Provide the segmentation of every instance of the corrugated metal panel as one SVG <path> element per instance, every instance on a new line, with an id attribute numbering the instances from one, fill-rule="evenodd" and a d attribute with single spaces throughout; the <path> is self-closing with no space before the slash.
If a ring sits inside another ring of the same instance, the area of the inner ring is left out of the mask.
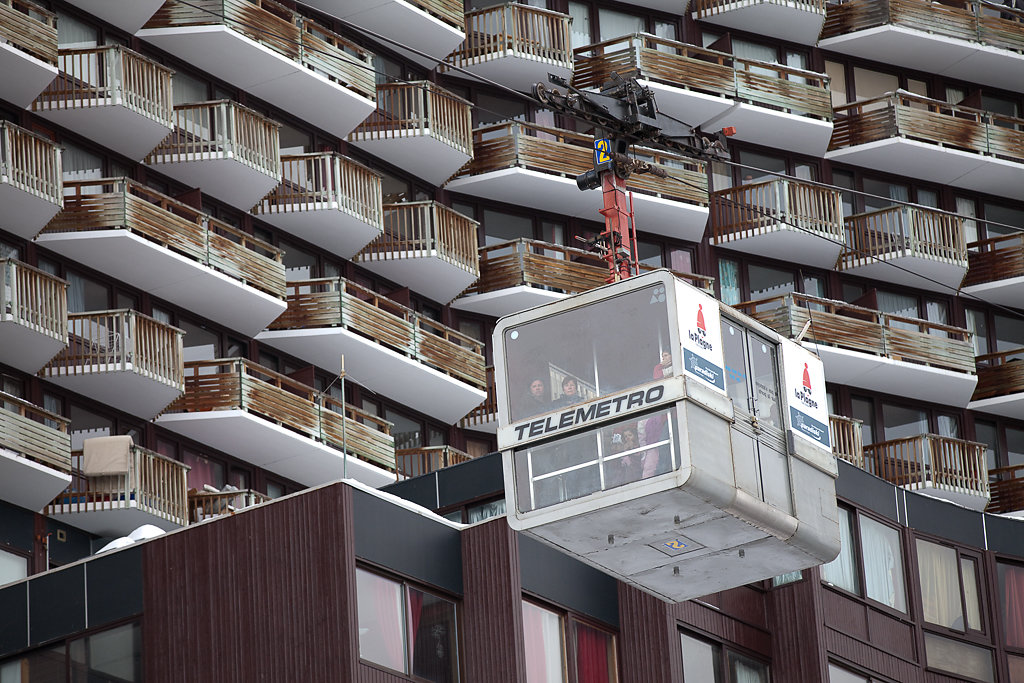
<path id="1" fill-rule="evenodd" d="M 373 667 L 360 662 L 358 673 L 358 677 L 356 680 L 360 683 L 408 683 L 409 677 L 393 674 Z"/>
<path id="2" fill-rule="evenodd" d="M 824 635 L 821 620 L 821 585 L 813 573 L 809 579 L 774 589 L 768 595 L 770 630 L 772 637 L 772 672 L 774 680 L 785 681 L 799 681 L 803 683 L 827 683 L 826 658 L 822 643 Z"/>
<path id="3" fill-rule="evenodd" d="M 825 636 L 825 645 L 828 652 L 864 668 L 901 683 L 920 683 L 923 679 L 923 673 L 916 664 L 893 656 L 882 650 L 871 646 L 854 637 L 826 627 Z"/>
<path id="4" fill-rule="evenodd" d="M 619 603 L 621 674 L 623 683 L 677 683 L 682 680 L 682 656 L 674 616 L 670 614 L 669 606 L 661 600 L 628 585 L 619 582 L 618 599 Z"/>
<path id="5" fill-rule="evenodd" d="M 722 611 L 715 610 L 693 601 L 672 604 L 670 611 L 680 622 L 713 635 L 727 642 L 734 643 L 768 660 L 772 653 L 771 637 L 767 630 L 744 622 Z M 764 600 L 764 594 L 754 591 L 750 591 L 751 599 Z"/>

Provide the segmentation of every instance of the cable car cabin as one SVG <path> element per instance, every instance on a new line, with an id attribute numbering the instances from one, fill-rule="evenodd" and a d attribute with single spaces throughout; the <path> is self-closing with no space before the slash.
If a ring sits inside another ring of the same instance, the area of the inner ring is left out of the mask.
<path id="1" fill-rule="evenodd" d="M 510 525 L 667 601 L 679 601 L 831 561 L 841 548 L 835 491 L 836 463 L 830 447 L 824 376 L 821 361 L 812 353 L 664 271 L 656 271 L 501 319 L 494 333 L 499 426 Z"/>

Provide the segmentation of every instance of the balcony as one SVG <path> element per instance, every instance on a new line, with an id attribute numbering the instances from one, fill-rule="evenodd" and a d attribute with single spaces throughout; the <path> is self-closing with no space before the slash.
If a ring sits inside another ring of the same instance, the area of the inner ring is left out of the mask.
<path id="1" fill-rule="evenodd" d="M 830 269 L 835 266 L 845 240 L 841 192 L 835 190 L 781 178 L 716 191 L 711 194 L 711 223 L 714 245 L 740 251 Z"/>
<path id="2" fill-rule="evenodd" d="M 864 469 L 864 455 L 862 439 L 862 421 L 837 415 L 829 415 L 829 421 L 830 441 L 835 457 L 846 461 L 861 469 Z"/>
<path id="3" fill-rule="evenodd" d="M 848 240 L 838 263 L 838 269 L 863 277 L 943 293 L 958 290 L 967 271 L 968 261 L 961 217 L 923 207 L 902 205 L 847 217 L 845 221 Z"/>
<path id="4" fill-rule="evenodd" d="M 485 397 L 484 357 L 481 343 L 357 284 L 341 278 L 289 282 L 288 310 L 270 325 L 270 329 L 258 335 L 257 340 L 335 373 L 341 372 L 341 354 L 346 358 L 347 376 L 360 385 L 385 396 L 399 397 L 404 404 L 451 425 L 480 403 Z"/>
<path id="5" fill-rule="evenodd" d="M 349 137 L 349 141 L 364 150 L 435 185 L 440 185 L 473 157 L 473 143 L 470 103 L 429 82 L 418 82 L 381 84 L 377 86 L 377 109 Z"/>
<path id="6" fill-rule="evenodd" d="M 809 45 L 816 44 L 826 16 L 825 0 L 695 0 L 693 8 L 693 18 L 699 21 L 748 32 L 771 36 L 784 40 Z"/>
<path id="7" fill-rule="evenodd" d="M 1024 120 L 922 97 L 905 91 L 896 92 L 836 108 L 835 131 L 825 157 L 832 160 L 991 194 L 1015 197 L 1024 181 Z"/>
<path id="8" fill-rule="evenodd" d="M 497 416 L 497 403 L 494 370 L 494 366 L 486 366 L 486 399 L 478 406 L 461 419 L 459 423 L 460 428 L 470 430 L 496 434 L 498 425 Z"/>
<path id="9" fill-rule="evenodd" d="M 67 282 L 24 263 L 9 259 L 0 259 L 0 346 L 3 350 L 3 362 L 27 373 L 34 374 L 68 344 L 67 323 Z"/>
<path id="10" fill-rule="evenodd" d="M 58 60 L 59 74 L 33 103 L 32 109 L 43 118 L 74 131 L 133 160 L 141 160 L 172 131 L 172 105 L 171 84 L 172 70 L 119 45 L 60 50 Z"/>
<path id="11" fill-rule="evenodd" d="M 314 486 L 346 477 L 355 478 L 371 486 L 382 486 L 395 480 L 394 446 L 389 423 L 359 409 L 323 395 L 312 388 L 244 359 L 232 359 L 187 362 L 185 370 L 185 394 L 154 421 L 158 425 L 303 485 Z"/>
<path id="12" fill-rule="evenodd" d="M 548 83 L 548 73 L 570 79 L 573 71 L 570 31 L 571 18 L 567 15 L 545 9 L 510 3 L 465 13 L 466 39 L 444 62 L 487 80 L 495 81 L 519 91 L 532 93 L 534 84 L 539 82 Z M 439 70 L 461 78 L 469 78 L 463 71 L 455 71 L 442 63 Z"/>
<path id="13" fill-rule="evenodd" d="M 188 525 L 186 478 L 189 466 L 134 444 L 129 436 L 112 436 L 84 440 L 83 451 L 73 454 L 81 467 L 75 470 L 71 485 L 47 506 L 44 513 L 54 519 L 103 537 L 126 536 L 143 524 L 150 524 L 169 531 Z"/>
<path id="14" fill-rule="evenodd" d="M 398 480 L 425 475 L 443 468 L 471 460 L 472 456 L 460 450 L 447 445 L 396 450 L 396 470 Z"/>
<path id="15" fill-rule="evenodd" d="M 852 0 L 844 3 L 828 4 L 828 12 L 818 46 L 824 49 L 867 59 L 1017 91 L 1024 89 L 1024 11 L 990 1 L 946 0 L 938 4 L 925 0 Z"/>
<path id="16" fill-rule="evenodd" d="M 5 75 L 0 81 L 0 98 L 8 101 L 19 107 L 28 107 L 35 98 L 57 75 L 57 58 L 58 46 L 56 22 L 56 14 L 26 0 L 0 0 L 0 72 Z"/>
<path id="17" fill-rule="evenodd" d="M 281 156 L 281 163 L 283 176 L 280 184 L 252 210 L 260 219 L 344 258 L 349 259 L 383 232 L 381 178 L 379 174 L 349 158 L 335 153 L 313 153 Z"/>
<path id="18" fill-rule="evenodd" d="M 845 384 L 880 392 L 954 406 L 967 406 L 978 382 L 970 333 L 963 329 L 917 319 L 898 316 L 842 302 L 795 293 L 779 296 L 735 306 L 788 338 L 801 337 L 803 345 L 818 354 L 823 361 L 826 379 L 831 383 Z"/>
<path id="19" fill-rule="evenodd" d="M 967 405 L 970 409 L 1017 419 L 1024 419 L 1024 347 L 981 356 L 976 357 L 978 382 L 972 401 Z"/>
<path id="20" fill-rule="evenodd" d="M 477 246 L 477 222 L 433 201 L 384 204 L 384 233 L 359 253 L 354 260 L 366 269 L 406 286 L 440 303 L 446 303 L 479 277 Z"/>
<path id="21" fill-rule="evenodd" d="M 869 471 L 893 484 L 980 511 L 988 505 L 990 496 L 988 474 L 985 458 L 986 444 L 928 434 L 865 445 L 864 452 Z"/>
<path id="22" fill-rule="evenodd" d="M 828 77 L 823 74 L 740 57 L 640 32 L 576 49 L 574 86 L 581 88 L 600 88 L 615 72 L 624 77 L 634 77 L 655 93 L 660 110 L 708 131 L 735 125 L 737 140 L 775 147 L 781 139 L 791 151 L 819 156 L 825 151 L 832 133 L 832 111 Z"/>
<path id="23" fill-rule="evenodd" d="M 187 498 L 189 523 L 196 523 L 224 515 L 228 515 L 240 510 L 267 502 L 271 499 L 266 495 L 250 489 L 240 490 L 210 491 L 206 490 L 198 491 L 193 489 L 188 491 Z"/>
<path id="24" fill-rule="evenodd" d="M 128 33 L 133 34 L 141 28 L 163 4 L 163 0 L 133 0 L 128 3 L 106 0 L 67 0 L 69 4 L 101 19 L 106 22 L 119 28 Z"/>
<path id="25" fill-rule="evenodd" d="M 991 498 L 986 512 L 993 514 L 999 514 L 1022 518 L 1024 510 L 1024 465 L 1014 465 L 989 470 L 989 483 Z"/>
<path id="26" fill-rule="evenodd" d="M 173 131 L 143 161 L 159 171 L 191 187 L 200 187 L 203 191 L 239 208 L 249 209 L 281 182 L 281 161 L 279 151 L 279 124 L 228 99 L 201 103 L 174 106 Z"/>
<path id="27" fill-rule="evenodd" d="M 62 207 L 62 173 L 60 148 L 51 141 L 8 122 L 0 120 L 0 205 L 4 210 L 3 229 L 19 237 L 31 240 Z"/>
<path id="28" fill-rule="evenodd" d="M 68 314 L 69 345 L 42 370 L 41 374 L 48 381 L 128 413 L 148 420 L 184 392 L 182 331 L 137 312 L 125 310 Z"/>
<path id="29" fill-rule="evenodd" d="M 968 272 L 963 282 L 962 293 L 979 298 L 989 303 L 1020 308 L 1024 298 L 1024 234 L 1014 233 L 991 238 L 968 244 Z"/>
<path id="30" fill-rule="evenodd" d="M 285 275 L 280 249 L 131 180 L 120 178 L 77 181 L 66 184 L 65 208 L 37 239 L 38 244 L 101 272 L 117 273 L 120 280 L 247 335 L 255 334 L 284 311 Z"/>
<path id="31" fill-rule="evenodd" d="M 451 303 L 453 308 L 495 317 L 500 317 L 590 290 L 606 284 L 609 273 L 607 262 L 592 252 L 523 238 L 479 248 L 480 266 L 480 278 Z M 677 276 L 712 294 L 714 278 L 675 272 Z M 640 272 L 654 269 L 641 265 Z"/>
<path id="32" fill-rule="evenodd" d="M 71 483 L 71 456 L 68 420 L 37 407 L 19 398 L 0 392 L 0 499 L 33 511 L 39 511 Z"/>
<path id="33" fill-rule="evenodd" d="M 272 0 L 168 0 L 136 36 L 237 87 L 339 137 L 344 137 L 374 109 L 374 76 L 371 54 L 313 21 Z"/>
<path id="34" fill-rule="evenodd" d="M 509 122 L 475 129 L 473 159 L 445 188 L 451 191 L 518 205 L 527 197 L 531 207 L 564 215 L 601 221 L 602 195 L 600 191 L 581 192 L 575 183 L 575 176 L 593 168 L 593 137 L 521 122 Z M 638 230 L 698 242 L 703 235 L 708 215 L 707 179 L 702 163 L 674 154 L 639 148 L 637 155 L 654 163 L 675 178 L 662 178 L 649 174 L 632 174 L 626 185 L 633 193 L 633 207 Z"/>

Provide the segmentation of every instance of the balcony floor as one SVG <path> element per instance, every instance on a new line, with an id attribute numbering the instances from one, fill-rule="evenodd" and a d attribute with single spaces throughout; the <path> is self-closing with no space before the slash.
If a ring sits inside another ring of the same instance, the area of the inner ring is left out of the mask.
<path id="1" fill-rule="evenodd" d="M 1024 391 L 1000 396 L 996 396 L 969 402 L 967 408 L 971 410 L 1020 420 L 1024 418 Z"/>
<path id="2" fill-rule="evenodd" d="M 35 111 L 39 116 L 78 133 L 135 161 L 141 160 L 172 132 L 171 121 L 161 122 L 127 107 L 113 98 L 77 100 L 64 107 L 45 106 Z"/>
<path id="3" fill-rule="evenodd" d="M 485 420 L 472 424 L 465 422 L 460 423 L 460 427 L 465 430 L 474 431 L 495 435 L 497 434 L 498 424 L 496 413 L 492 413 Z"/>
<path id="4" fill-rule="evenodd" d="M 604 221 L 599 211 L 604 204 L 600 190 L 580 191 L 573 178 L 520 168 L 510 168 L 454 179 L 445 186 L 447 190 L 521 206 L 525 198 L 529 198 L 529 204 L 533 208 L 595 221 Z M 634 214 L 637 230 L 689 241 L 699 242 L 703 236 L 709 213 L 708 207 L 634 192 L 633 197 Z"/>
<path id="5" fill-rule="evenodd" d="M 59 339 L 13 320 L 6 320 L 0 310 L 0 349 L 3 349 L 3 362 L 29 374 L 35 374 L 67 345 L 67 338 Z"/>
<path id="6" fill-rule="evenodd" d="M 701 22 L 764 35 L 770 35 L 782 40 L 808 45 L 816 45 L 826 14 L 808 11 L 795 2 L 759 2 L 753 4 L 746 0 L 742 0 L 719 8 L 715 13 L 699 19 L 695 11 L 692 18 Z"/>
<path id="7" fill-rule="evenodd" d="M 811 232 L 783 223 L 744 232 L 742 238 L 719 243 L 717 247 L 833 270 L 843 247 L 842 239 L 817 232 Z"/>
<path id="8" fill-rule="evenodd" d="M 136 36 L 208 72 L 337 136 L 344 137 L 377 107 L 373 101 L 224 26 L 219 26 L 142 29 Z"/>
<path id="9" fill-rule="evenodd" d="M 134 33 L 142 27 L 163 4 L 163 0 L 134 0 L 127 2 L 120 0 L 67 0 L 70 4 L 98 17 L 111 24 L 129 33 Z"/>
<path id="10" fill-rule="evenodd" d="M 875 280 L 947 294 L 955 294 L 959 288 L 967 271 L 966 264 L 958 264 L 896 252 L 882 255 L 866 264 L 854 267 L 842 268 L 843 272 Z"/>
<path id="11" fill-rule="evenodd" d="M 485 56 L 482 61 L 461 65 L 461 69 L 470 74 L 499 83 L 518 91 L 532 94 L 535 83 L 549 84 L 548 74 L 554 74 L 571 81 L 573 72 L 572 68 L 561 64 L 555 64 L 522 55 L 513 51 L 505 50 L 491 53 Z M 446 74 L 459 78 L 477 80 L 463 71 L 449 69 Z"/>
<path id="12" fill-rule="evenodd" d="M 402 284 L 435 301 L 443 304 L 448 302 L 476 280 L 478 275 L 446 259 L 436 250 L 422 250 L 413 252 L 397 252 L 381 255 L 366 252 L 358 256 L 355 261 L 362 267 L 376 274 Z"/>
<path id="13" fill-rule="evenodd" d="M 469 295 L 456 298 L 451 304 L 452 308 L 472 313 L 485 315 L 498 318 L 548 303 L 564 299 L 568 296 L 561 292 L 549 291 L 531 286 L 521 285 L 495 291 Z"/>
<path id="14" fill-rule="evenodd" d="M 101 272 L 117 273 L 120 280 L 248 336 L 255 335 L 287 309 L 285 302 L 201 263 L 171 251 L 152 241 L 125 230 L 103 230 L 91 232 L 43 234 L 36 240 L 38 244 Z"/>
<path id="15" fill-rule="evenodd" d="M 371 225 L 351 213 L 335 202 L 323 202 L 318 204 L 278 205 L 272 213 L 259 212 L 254 214 L 267 223 L 286 231 L 306 241 L 319 246 L 345 259 L 350 259 L 382 233 L 382 227 L 378 225 Z"/>
<path id="16" fill-rule="evenodd" d="M 246 462 L 307 486 L 315 486 L 344 478 L 344 455 L 341 451 L 242 410 L 233 409 L 194 413 L 171 413 L 160 416 L 155 421 L 158 425 L 234 456 Z M 394 482 L 396 474 L 349 455 L 347 475 L 375 488 Z"/>
<path id="17" fill-rule="evenodd" d="M 66 370 L 71 374 L 52 374 L 50 370 L 44 369 L 41 374 L 46 381 L 138 417 L 150 420 L 183 393 L 182 389 L 154 379 L 135 371 L 130 362 L 125 369 L 112 365 L 96 365 L 74 366 Z"/>
<path id="18" fill-rule="evenodd" d="M 0 98 L 23 108 L 30 106 L 32 102 L 58 74 L 57 67 L 46 63 L 0 40 L 0 73 L 4 74 L 0 82 Z"/>
<path id="19" fill-rule="evenodd" d="M 423 134 L 411 130 L 408 135 L 384 139 L 369 139 L 364 135 L 357 133 L 351 136 L 350 140 L 357 147 L 415 175 L 435 185 L 441 185 L 468 162 L 472 157 L 431 134 L 429 130 Z"/>
<path id="20" fill-rule="evenodd" d="M 158 155 L 145 162 L 148 166 L 191 187 L 195 187 L 240 209 L 249 210 L 280 183 L 281 177 L 254 168 L 230 155 L 204 153 L 190 154 L 190 161 L 173 160 L 170 156 Z"/>
<path id="21" fill-rule="evenodd" d="M 125 505 L 124 501 L 107 501 L 84 504 L 84 510 L 76 505 L 62 505 L 54 504 L 48 517 L 93 534 L 106 538 L 126 536 L 139 527 L 145 524 L 150 524 L 170 532 L 185 525 L 169 520 L 164 516 L 139 507 L 134 499 Z"/>
<path id="22" fill-rule="evenodd" d="M 61 209 L 61 204 L 25 191 L 8 183 L 7 176 L 0 175 L 0 223 L 2 229 L 24 239 L 33 239 Z"/>
<path id="23" fill-rule="evenodd" d="M 973 297 L 977 297 L 986 302 L 994 304 L 1019 308 L 1024 300 L 1024 276 L 1018 276 L 962 287 L 962 293 Z"/>
<path id="24" fill-rule="evenodd" d="M 257 335 L 256 340 L 335 373 L 340 371 L 340 353 L 346 356 L 346 375 L 358 384 L 385 396 L 400 397 L 403 404 L 449 424 L 453 424 L 487 399 L 485 392 L 351 331 L 339 327 L 289 330 L 268 330 Z"/>
<path id="25" fill-rule="evenodd" d="M 15 452 L 0 446 L 0 499 L 29 510 L 39 511 L 67 488 L 72 479 L 71 475 L 27 459 Z"/>
<path id="26" fill-rule="evenodd" d="M 989 497 L 964 489 L 956 488 L 952 489 L 936 487 L 932 481 L 926 481 L 921 484 L 909 485 L 901 487 L 923 495 L 953 503 L 979 512 L 984 510 L 990 501 Z"/>

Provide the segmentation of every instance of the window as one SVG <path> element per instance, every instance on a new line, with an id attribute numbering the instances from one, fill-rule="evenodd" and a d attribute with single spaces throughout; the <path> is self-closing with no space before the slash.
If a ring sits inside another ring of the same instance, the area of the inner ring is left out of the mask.
<path id="1" fill-rule="evenodd" d="M 1006 646 L 1013 648 L 1024 649 L 1024 567 L 998 561 L 997 568 L 999 583 L 999 601 Z"/>
<path id="2" fill-rule="evenodd" d="M 28 558 L 0 548 L 0 586 L 20 580 L 28 576 L 29 562 Z"/>
<path id="3" fill-rule="evenodd" d="M 117 681 L 121 683 L 128 683 L 142 680 L 141 644 L 141 629 L 139 624 L 127 624 L 31 652 L 0 664 L 0 681 Z"/>
<path id="4" fill-rule="evenodd" d="M 994 665 L 991 651 L 959 641 L 924 632 L 925 651 L 927 666 L 956 674 L 991 683 L 995 681 Z"/>
<path id="5" fill-rule="evenodd" d="M 527 683 L 557 683 L 569 680 L 569 674 L 574 672 L 576 681 L 591 683 L 615 683 L 618 679 L 615 635 L 604 630 L 558 613 L 524 600 L 522 604 L 527 676 Z M 575 655 L 571 660 L 567 654 L 566 636 L 573 639 Z"/>
<path id="6" fill-rule="evenodd" d="M 833 561 L 821 566 L 822 580 L 832 585 L 858 595 L 861 594 L 858 574 L 856 570 L 857 560 L 857 551 L 854 543 L 853 514 L 845 508 L 839 507 L 841 551 Z"/>
<path id="7" fill-rule="evenodd" d="M 821 567 L 822 580 L 834 586 L 867 598 L 903 613 L 907 613 L 906 583 L 904 574 L 903 553 L 899 530 L 865 516 L 859 515 L 845 508 L 839 507 L 841 551 L 836 559 Z"/>
<path id="8" fill-rule="evenodd" d="M 728 649 L 717 643 L 712 643 L 692 636 L 686 633 L 680 633 L 683 664 L 683 683 L 769 683 L 768 665 L 749 657 Z"/>
<path id="9" fill-rule="evenodd" d="M 953 548 L 917 538 L 917 548 L 919 575 L 924 621 L 959 632 L 982 630 L 979 577 L 977 559 L 963 555 Z"/>
<path id="10" fill-rule="evenodd" d="M 849 671 L 830 662 L 828 666 L 828 679 L 829 683 L 870 683 L 870 679 L 866 677 Z"/>

